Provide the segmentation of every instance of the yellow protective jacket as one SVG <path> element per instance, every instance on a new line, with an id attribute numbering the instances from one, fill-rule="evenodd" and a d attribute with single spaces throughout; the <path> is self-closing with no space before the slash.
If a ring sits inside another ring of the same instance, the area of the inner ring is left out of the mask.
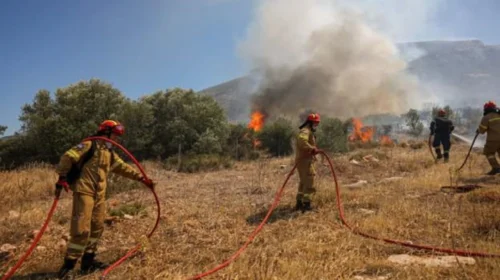
<path id="1" fill-rule="evenodd" d="M 311 161 L 316 158 L 312 155 L 312 151 L 316 146 L 316 142 L 315 137 L 313 133 L 309 127 L 305 127 L 300 130 L 297 136 L 296 141 L 296 163 Z"/>
<path id="2" fill-rule="evenodd" d="M 495 112 L 490 112 L 492 113 L 489 113 L 483 117 L 479 126 L 479 133 L 483 134 L 487 132 L 487 137 L 486 141 L 493 141 L 495 142 L 500 141 L 500 114 Z"/>
<path id="3" fill-rule="evenodd" d="M 81 176 L 70 186 L 74 192 L 91 195 L 104 195 L 107 187 L 107 179 L 109 172 L 112 172 L 130 179 L 141 180 L 142 174 L 137 171 L 121 159 L 116 152 L 110 150 L 102 140 L 94 140 L 96 143 L 95 151 L 92 157 L 86 162 L 81 170 Z M 84 141 L 65 152 L 61 157 L 56 172 L 61 176 L 66 176 L 71 168 L 72 164 L 77 163 L 84 154 L 90 150 L 92 143 L 91 141 Z"/>

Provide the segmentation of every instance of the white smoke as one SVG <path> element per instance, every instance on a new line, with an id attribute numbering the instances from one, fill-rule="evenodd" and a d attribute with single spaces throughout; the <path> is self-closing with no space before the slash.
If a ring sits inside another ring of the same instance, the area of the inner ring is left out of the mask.
<path id="1" fill-rule="evenodd" d="M 407 40 L 424 34 L 422 30 L 436 6 L 439 1 L 386 1 L 382 4 L 367 0 L 342 1 L 322 0 L 272 0 L 258 2 L 254 21 L 249 28 L 247 36 L 240 46 L 241 53 L 250 68 L 256 70 L 262 78 L 256 97 L 253 102 L 253 109 L 261 110 L 270 117 L 281 115 L 296 116 L 305 110 L 311 109 L 317 112 L 336 117 L 362 116 L 377 113 L 401 113 L 410 108 L 419 108 L 428 97 L 422 95 L 417 80 L 405 72 L 407 64 L 395 45 L 395 40 Z"/>

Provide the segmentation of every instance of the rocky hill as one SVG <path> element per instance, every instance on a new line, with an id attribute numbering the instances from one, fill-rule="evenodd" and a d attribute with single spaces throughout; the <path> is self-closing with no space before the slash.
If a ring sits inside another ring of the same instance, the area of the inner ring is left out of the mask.
<path id="1" fill-rule="evenodd" d="M 498 95 L 498 88 L 500 88 L 500 45 L 486 45 L 478 40 L 468 40 L 466 41 L 432 41 L 403 43 L 398 45 L 402 54 L 409 62 L 408 71 L 417 76 L 426 90 L 430 91 L 452 106 L 459 107 L 469 105 L 478 106 L 488 99 L 495 99 Z M 241 77 L 200 91 L 200 93 L 213 96 L 226 110 L 231 121 L 243 121 L 248 119 L 249 112 L 248 103 L 255 86 L 254 82 L 248 77 Z"/>

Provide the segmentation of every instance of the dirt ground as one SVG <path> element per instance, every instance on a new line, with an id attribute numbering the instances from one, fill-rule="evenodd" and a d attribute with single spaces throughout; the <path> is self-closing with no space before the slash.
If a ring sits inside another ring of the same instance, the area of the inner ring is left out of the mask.
<path id="1" fill-rule="evenodd" d="M 461 164 L 468 149 L 466 145 L 454 145 L 450 163 L 434 163 L 426 146 L 418 147 L 375 148 L 355 151 L 341 156 L 332 156 L 340 183 L 341 199 L 347 221 L 364 232 L 378 236 L 434 246 L 500 254 L 500 177 L 482 175 L 490 169 L 480 150 L 473 152 L 468 163 L 460 173 L 454 170 Z M 140 253 L 111 272 L 107 279 L 185 279 L 206 271 L 225 261 L 246 241 L 247 237 L 262 220 L 293 163 L 293 158 L 265 159 L 247 163 L 238 163 L 229 170 L 192 174 L 183 174 L 164 170 L 158 163 L 144 162 L 148 175 L 158 181 L 157 191 L 161 200 L 162 214 L 159 228 Z M 245 251 L 231 265 L 204 279 L 500 279 L 500 260 L 493 258 L 473 258 L 473 265 L 454 261 L 447 267 L 416 264 L 401 265 L 391 261 L 390 256 L 400 254 L 424 257 L 435 257 L 444 255 L 385 243 L 353 234 L 340 221 L 334 182 L 327 168 L 321 160 L 317 164 L 317 193 L 312 204 L 317 210 L 303 214 L 293 211 L 298 175 L 294 175 L 286 188 L 280 204 L 260 233 Z M 0 173 L 0 212 L 0 245 L 8 243 L 16 247 L 11 258 L 7 256 L 0 260 L 0 273 L 4 274 L 29 247 L 33 230 L 39 229 L 52 202 L 53 187 L 56 177 L 52 166 L 36 165 L 13 171 Z M 99 259 L 111 262 L 120 257 L 138 242 L 144 242 L 143 236 L 151 229 L 156 217 L 153 197 L 145 187 L 125 181 L 112 179 L 109 190 L 108 213 L 118 218 L 109 221 L 99 247 Z M 49 227 L 35 251 L 18 271 L 13 279 L 41 279 L 58 270 L 63 260 L 71 210 L 71 194 L 64 193 Z M 479 185 L 458 193 L 442 186 Z M 76 275 L 80 279 L 99 279 L 100 272 L 88 275 Z"/>

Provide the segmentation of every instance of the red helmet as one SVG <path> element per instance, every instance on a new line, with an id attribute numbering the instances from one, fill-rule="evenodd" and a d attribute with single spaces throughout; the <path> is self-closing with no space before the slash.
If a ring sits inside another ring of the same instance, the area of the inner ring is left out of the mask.
<path id="1" fill-rule="evenodd" d="M 496 108 L 496 104 L 492 101 L 488 101 L 488 102 L 484 104 L 484 108 L 485 110 L 488 109 L 494 109 Z"/>
<path id="2" fill-rule="evenodd" d="M 316 113 L 312 113 L 308 115 L 307 120 L 315 123 L 319 123 L 320 121 L 320 115 Z"/>
<path id="3" fill-rule="evenodd" d="M 438 116 L 443 117 L 446 115 L 446 111 L 442 109 L 441 108 L 438 112 Z"/>
<path id="4" fill-rule="evenodd" d="M 124 126 L 119 123 L 119 122 L 112 120 L 105 120 L 100 124 L 98 132 L 110 132 L 120 136 L 124 134 Z"/>

